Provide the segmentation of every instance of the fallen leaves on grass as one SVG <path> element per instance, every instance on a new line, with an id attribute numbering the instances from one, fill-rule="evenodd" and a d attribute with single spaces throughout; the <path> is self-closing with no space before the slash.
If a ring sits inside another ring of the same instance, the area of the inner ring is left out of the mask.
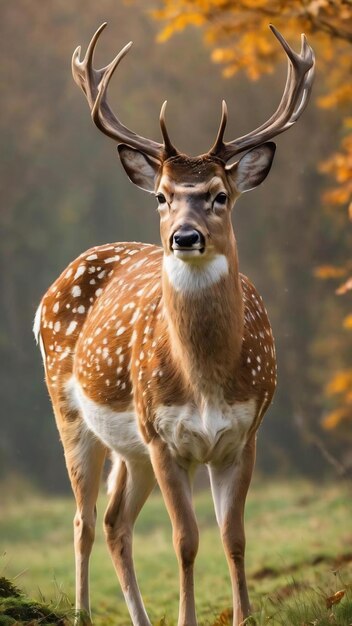
<path id="1" fill-rule="evenodd" d="M 228 608 L 224 610 L 223 610 L 212 625 L 213 626 L 231 626 L 233 618 L 233 612 L 232 608 Z"/>

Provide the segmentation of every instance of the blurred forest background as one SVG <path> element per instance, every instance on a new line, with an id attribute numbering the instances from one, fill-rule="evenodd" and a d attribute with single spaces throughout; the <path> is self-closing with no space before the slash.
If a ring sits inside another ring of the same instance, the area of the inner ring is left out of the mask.
<path id="1" fill-rule="evenodd" d="M 64 0 L 48 3 L 30 0 L 1 3 L 2 86 L 1 142 L 0 277 L 1 284 L 0 333 L 1 436 L 0 445 L 0 477 L 21 474 L 47 490 L 58 491 L 68 488 L 62 453 L 45 385 L 40 353 L 35 346 L 31 330 L 34 314 L 42 294 L 71 260 L 89 246 L 115 241 L 160 241 L 154 199 L 130 185 L 119 164 L 115 146 L 93 127 L 85 100 L 71 78 L 70 55 L 79 43 L 84 50 L 97 26 L 107 19 L 109 25 L 99 44 L 96 63 L 100 66 L 109 61 L 130 38 L 136 43 L 111 83 L 110 100 L 122 120 L 139 133 L 160 140 L 158 119 L 161 102 L 168 98 L 167 124 L 176 146 L 193 155 L 206 151 L 213 143 L 219 122 L 221 98 L 226 98 L 230 112 L 226 138 L 232 139 L 256 127 L 273 113 L 283 93 L 286 71 L 284 56 L 266 25 L 272 21 L 298 50 L 300 32 L 305 29 L 317 54 L 317 76 L 310 105 L 296 127 L 278 138 L 276 158 L 268 180 L 257 190 L 243 197 L 236 206 L 233 220 L 239 247 L 241 271 L 252 279 L 265 300 L 277 342 L 279 385 L 275 400 L 261 427 L 258 466 L 263 473 L 301 473 L 316 476 L 333 471 L 342 473 L 352 465 L 351 331 L 350 296 L 348 278 L 351 237 L 347 209 L 351 191 L 351 120 L 347 118 L 351 100 L 351 43 L 345 22 L 330 21 L 331 30 L 313 23 L 331 2 L 311 2 L 311 20 L 285 15 L 284 6 L 297 3 L 270 2 L 272 12 L 265 11 L 268 2 L 183 1 L 141 2 Z M 236 20 L 235 5 L 241 8 L 241 19 Z M 346 3 L 337 1 L 340 11 Z"/>

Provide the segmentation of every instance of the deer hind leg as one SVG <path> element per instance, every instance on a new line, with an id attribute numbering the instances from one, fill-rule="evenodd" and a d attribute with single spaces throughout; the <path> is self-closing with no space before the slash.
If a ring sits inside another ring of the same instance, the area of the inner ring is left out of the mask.
<path id="1" fill-rule="evenodd" d="M 134 626 L 151 626 L 139 589 L 134 569 L 132 550 L 132 535 L 134 524 L 140 511 L 152 490 L 155 484 L 155 476 L 148 457 L 138 461 L 124 461 L 116 459 L 115 463 L 120 462 L 118 470 L 113 469 L 114 485 L 109 479 L 109 485 L 111 493 L 111 498 L 104 519 L 104 525 L 107 542 L 113 563 L 116 570 L 131 618 Z"/>
<path id="2" fill-rule="evenodd" d="M 255 439 L 253 438 L 246 446 L 238 463 L 222 468 L 210 466 L 209 471 L 212 492 L 217 520 L 220 530 L 225 553 L 228 562 L 232 586 L 233 602 L 233 626 L 240 626 L 250 614 L 250 606 L 246 582 L 244 558 L 245 550 L 244 514 L 245 502 L 253 471 L 255 459 Z"/>
<path id="3" fill-rule="evenodd" d="M 151 456 L 154 469 L 172 524 L 174 548 L 178 559 L 180 578 L 180 598 L 178 626 L 197 626 L 194 593 L 194 563 L 198 548 L 199 538 L 197 524 L 193 508 L 189 472 L 178 464 L 170 453 L 166 444 L 156 437 L 150 444 Z"/>
<path id="4" fill-rule="evenodd" d="M 96 506 L 102 470 L 106 453 L 106 449 L 87 428 L 78 412 L 70 412 L 69 418 L 65 421 L 57 419 L 65 454 L 65 460 L 76 502 L 76 513 L 74 519 L 74 540 L 76 579 L 76 600 L 75 604 L 77 613 L 76 624 L 91 624 L 91 619 L 89 593 L 89 561 L 95 535 L 96 513 Z"/>

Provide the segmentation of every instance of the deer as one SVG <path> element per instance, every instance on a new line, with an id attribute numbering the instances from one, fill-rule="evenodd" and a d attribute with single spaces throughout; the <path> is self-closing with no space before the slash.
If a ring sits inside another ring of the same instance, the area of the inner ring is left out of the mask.
<path id="1" fill-rule="evenodd" d="M 108 481 L 109 502 L 104 519 L 106 540 L 133 626 L 151 626 L 138 585 L 132 556 L 133 524 L 157 482 L 171 520 L 173 544 L 178 563 L 180 592 L 178 626 L 197 626 L 194 592 L 194 564 L 198 548 L 199 534 L 192 499 L 192 475 L 198 464 L 207 466 L 216 517 L 230 573 L 233 601 L 233 626 L 243 624 L 250 614 L 244 559 L 245 547 L 244 508 L 255 462 L 257 432 L 276 388 L 276 359 L 273 335 L 263 300 L 248 278 L 240 273 L 236 241 L 231 219 L 232 209 L 239 196 L 261 184 L 271 169 L 276 147 L 271 139 L 289 129 L 304 112 L 311 92 L 315 62 L 313 51 L 302 34 L 300 54 L 296 53 L 274 26 L 269 26 L 286 54 L 288 62 L 286 86 L 277 109 L 267 122 L 245 135 L 225 143 L 227 108 L 223 100 L 221 120 L 215 142 L 208 152 L 193 158 L 177 150 L 167 132 L 164 101 L 160 115 L 162 143 L 137 135 L 120 121 L 108 104 L 107 89 L 113 73 L 130 48 L 129 42 L 109 65 L 97 70 L 92 63 L 96 44 L 107 23 L 102 24 L 93 37 L 82 60 L 79 46 L 72 56 L 73 79 L 85 94 L 96 127 L 116 142 L 120 161 L 131 182 L 156 197 L 160 220 L 161 247 L 146 243 L 114 243 L 93 247 L 71 262 L 42 298 L 35 317 L 34 332 L 42 354 L 46 380 L 76 502 L 74 525 L 77 623 L 91 624 L 89 589 L 89 561 L 95 535 L 96 505 L 105 460 L 109 457 L 112 463 Z"/>

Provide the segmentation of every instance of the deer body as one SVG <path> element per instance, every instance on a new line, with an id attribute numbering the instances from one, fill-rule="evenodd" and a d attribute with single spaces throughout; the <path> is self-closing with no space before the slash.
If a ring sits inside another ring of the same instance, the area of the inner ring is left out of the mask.
<path id="1" fill-rule="evenodd" d="M 174 309 L 168 309 L 161 292 L 162 254 L 161 248 L 140 244 L 114 244 L 89 250 L 68 267 L 43 298 L 41 313 L 41 338 L 43 342 L 48 383 L 52 394 L 65 397 L 64 402 L 81 413 L 86 425 L 107 447 L 128 459 L 148 456 L 148 440 L 158 433 L 172 449 L 174 455 L 198 463 L 217 462 L 217 456 L 224 459 L 224 448 L 235 457 L 261 407 L 270 402 L 275 384 L 275 354 L 270 326 L 260 297 L 245 276 L 238 292 L 223 278 L 223 288 L 229 300 L 226 313 L 221 292 L 215 296 L 213 287 L 201 289 L 201 294 L 172 294 Z M 237 307 L 242 325 L 241 344 L 236 346 L 237 328 L 234 333 L 234 347 L 231 341 L 233 307 Z M 255 329 L 264 323 L 264 329 L 258 343 Z M 204 320 L 205 297 L 209 311 Z M 142 267 L 146 269 L 146 275 L 139 274 Z M 168 319 L 173 319 L 170 333 Z M 134 408 L 139 405 L 137 417 Z"/>
<path id="2" fill-rule="evenodd" d="M 109 481 L 110 502 L 104 520 L 107 541 L 134 626 L 151 626 L 137 585 L 132 556 L 132 530 L 136 518 L 157 480 L 173 526 L 173 541 L 180 567 L 180 595 L 179 626 L 196 626 L 193 584 L 193 566 L 198 546 L 198 530 L 192 504 L 191 485 L 192 468 L 199 463 L 208 465 L 215 510 L 231 575 L 234 611 L 233 624 L 239 626 L 250 612 L 244 566 L 244 505 L 254 466 L 256 431 L 272 399 L 276 383 L 276 364 L 273 337 L 262 299 L 248 279 L 239 273 L 236 242 L 231 222 L 231 209 L 240 194 L 260 184 L 269 172 L 275 151 L 275 144 L 262 142 L 292 125 L 306 104 L 312 78 L 313 59 L 311 51 L 303 39 L 301 56 L 294 54 L 280 35 L 274 31 L 290 58 L 289 79 L 276 116 L 249 135 L 227 144 L 222 141 L 227 117 L 225 105 L 217 140 L 209 153 L 193 159 L 179 153 L 171 143 L 166 131 L 163 106 L 161 117 L 164 145 L 139 137 L 120 124 L 106 102 L 106 88 L 113 71 L 128 47 L 105 69 L 93 70 L 92 57 L 101 28 L 94 37 L 82 63 L 77 51 L 74 56 L 74 77 L 87 96 L 95 123 L 107 134 L 118 139 L 121 162 L 132 181 L 158 198 L 162 247 L 138 243 L 118 243 L 92 248 L 70 264 L 44 296 L 37 313 L 34 330 L 41 347 L 48 387 L 65 452 L 66 462 L 78 508 L 74 522 L 76 569 L 76 606 L 81 620 L 90 623 L 88 573 L 90 552 L 93 544 L 98 490 L 104 459 L 109 453 L 113 463 Z M 227 159 L 249 147 L 255 147 L 234 164 L 226 166 Z"/>

